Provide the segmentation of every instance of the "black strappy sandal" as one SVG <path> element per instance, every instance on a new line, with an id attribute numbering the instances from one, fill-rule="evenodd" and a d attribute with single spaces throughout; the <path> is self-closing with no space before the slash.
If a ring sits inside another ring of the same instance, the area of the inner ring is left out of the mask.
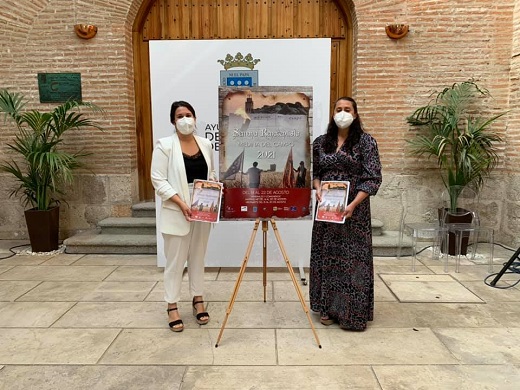
<path id="1" fill-rule="evenodd" d="M 178 320 L 177 320 L 169 322 L 170 331 L 171 330 L 174 332 L 182 332 L 184 329 L 184 325 L 182 320 L 180 319 Z M 168 314 L 172 311 L 175 311 L 179 309 L 176 307 L 174 308 L 169 308 L 166 310 Z M 180 326 L 175 326 L 177 325 L 182 325 Z"/>
<path id="2" fill-rule="evenodd" d="M 335 321 L 335 320 L 327 316 L 322 316 L 324 317 L 320 317 L 320 323 L 326 326 L 328 326 L 332 325 Z"/>
<path id="3" fill-rule="evenodd" d="M 208 323 L 209 321 L 209 314 L 206 312 L 197 313 L 196 305 L 199 304 L 204 304 L 204 301 L 200 300 L 201 301 L 197 301 L 193 300 L 192 306 L 193 304 L 193 315 L 195 316 L 196 320 L 199 325 L 204 325 Z M 202 319 L 203 317 L 207 317 L 206 319 Z"/>

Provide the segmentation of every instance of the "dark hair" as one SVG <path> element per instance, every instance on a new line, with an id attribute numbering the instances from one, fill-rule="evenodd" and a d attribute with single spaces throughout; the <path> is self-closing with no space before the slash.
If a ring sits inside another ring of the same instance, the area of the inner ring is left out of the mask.
<path id="1" fill-rule="evenodd" d="M 175 123 L 175 113 L 178 107 L 184 107 L 186 108 L 192 113 L 194 118 L 196 118 L 195 110 L 194 109 L 191 104 L 185 101 L 176 101 L 172 103 L 170 113 L 170 121 L 172 124 Z"/>
<path id="2" fill-rule="evenodd" d="M 255 161 L 254 163 L 253 161 L 253 165 L 255 168 L 258 164 L 259 163 Z"/>
<path id="3" fill-rule="evenodd" d="M 353 98 L 349 97 L 340 97 L 335 103 L 335 107 L 338 101 L 344 100 L 351 101 L 356 117 L 350 126 L 348 136 L 345 142 L 347 149 L 350 149 L 359 142 L 362 133 L 364 132 L 360 117 L 357 108 L 357 104 Z M 326 153 L 334 153 L 338 145 L 337 144 L 338 128 L 334 120 L 334 113 L 328 125 L 326 134 L 325 135 L 325 139 L 323 144 L 323 148 Z"/>

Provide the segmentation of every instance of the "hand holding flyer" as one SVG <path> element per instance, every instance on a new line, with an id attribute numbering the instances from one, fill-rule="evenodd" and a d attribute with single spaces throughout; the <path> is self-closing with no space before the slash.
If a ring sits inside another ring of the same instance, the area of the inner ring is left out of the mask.
<path id="1" fill-rule="evenodd" d="M 338 223 L 344 223 L 345 221 L 344 211 L 348 203 L 348 197 L 350 182 L 346 181 L 321 181 L 321 201 L 318 205 L 315 220 L 320 221 Z"/>
<path id="2" fill-rule="evenodd" d="M 221 200 L 223 187 L 222 183 L 214 181 L 202 180 L 196 179 L 193 183 L 193 193 L 190 207 L 191 209 L 191 220 L 195 221 L 215 223 L 219 222 Z"/>

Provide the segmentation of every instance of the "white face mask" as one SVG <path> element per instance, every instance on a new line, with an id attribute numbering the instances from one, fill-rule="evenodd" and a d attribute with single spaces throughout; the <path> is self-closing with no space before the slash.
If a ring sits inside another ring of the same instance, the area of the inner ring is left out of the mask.
<path id="1" fill-rule="evenodd" d="M 343 129 L 349 127 L 352 123 L 354 119 L 354 117 L 349 113 L 345 111 L 341 111 L 337 113 L 336 113 L 334 117 L 334 120 L 337 126 L 341 129 Z"/>
<path id="2" fill-rule="evenodd" d="M 175 124 L 176 130 L 180 133 L 184 135 L 188 135 L 193 133 L 195 129 L 195 122 L 193 117 L 184 117 L 182 118 L 177 120 Z"/>

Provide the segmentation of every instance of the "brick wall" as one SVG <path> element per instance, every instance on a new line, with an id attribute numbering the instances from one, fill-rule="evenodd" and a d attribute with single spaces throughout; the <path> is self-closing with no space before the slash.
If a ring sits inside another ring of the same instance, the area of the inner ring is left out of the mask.
<path id="1" fill-rule="evenodd" d="M 499 234 L 500 239 L 515 246 L 519 246 L 520 240 L 520 177 L 518 168 L 520 161 L 520 1 L 515 1 L 512 19 L 513 23 L 512 43 L 510 50 L 509 92 L 508 96 L 509 108 L 506 139 L 507 143 L 506 156 L 506 160 L 507 173 L 503 175 L 506 180 L 503 196 L 504 203 L 501 215 L 501 228 Z M 503 194 L 498 193 L 499 197 Z"/>
<path id="2" fill-rule="evenodd" d="M 377 197 L 373 199 L 374 216 L 383 220 L 386 226 L 396 228 L 400 214 L 394 212 L 399 202 L 398 194 L 403 187 L 427 184 L 442 188 L 434 161 L 419 160 L 407 154 L 405 140 L 410 134 L 405 119 L 415 108 L 427 103 L 431 94 L 453 83 L 473 78 L 490 90 L 493 98 L 489 100 L 489 113 L 510 110 L 509 115 L 495 124 L 506 140 L 502 153 L 502 162 L 482 191 L 482 207 L 483 219 L 497 230 L 497 238 L 512 245 L 519 243 L 520 239 L 515 234 L 520 226 L 520 198 L 516 193 L 520 183 L 516 172 L 520 159 L 518 144 L 520 137 L 518 122 L 518 65 L 520 60 L 514 56 L 519 52 L 519 2 L 459 1 L 355 1 L 357 31 L 355 70 L 355 94 L 366 128 L 378 139 L 384 168 L 384 183 Z M 391 23 L 409 23 L 410 31 L 404 39 L 392 40 L 384 34 L 384 27 Z"/>
<path id="3" fill-rule="evenodd" d="M 134 110 L 133 67 L 131 34 L 132 24 L 141 2 L 121 1 L 20 0 L 3 2 L 0 8 L 0 87 L 23 93 L 29 98 L 31 108 L 47 110 L 52 109 L 53 105 L 39 103 L 37 76 L 39 72 L 49 73 L 72 72 L 81 72 L 83 100 L 95 103 L 105 110 L 105 116 L 98 118 L 105 131 L 91 130 L 69 134 L 66 139 L 67 147 L 73 150 L 81 146 L 94 153 L 85 160 L 88 168 L 79 172 L 75 185 L 67 191 L 68 204 L 61 207 L 61 233 L 65 238 L 73 231 L 95 227 L 98 221 L 109 216 L 129 215 L 131 204 L 138 200 L 136 155 L 137 151 Z M 10 200 L 7 207 L 0 212 L 0 238 L 26 237 L 22 209 L 17 200 Z M 77 37 L 74 31 L 76 22 L 98 25 L 98 34 L 94 39 L 84 40 Z M 10 138 L 12 129 L 1 123 L 0 150 L 5 151 L 5 144 Z M 10 179 L 0 175 L 3 184 L 1 189 L 3 198 Z"/>
<path id="4" fill-rule="evenodd" d="M 507 118 L 497 124 L 507 141 L 501 165 L 484 191 L 483 198 L 490 221 L 497 229 L 499 238 L 510 244 L 517 244 L 520 240 L 515 234 L 520 224 L 520 197 L 515 190 L 520 184 L 517 168 L 520 164 L 520 115 L 519 111 L 520 39 L 520 2 L 511 0 L 492 2 L 488 0 L 404 0 L 346 0 L 353 13 L 355 36 L 353 95 L 357 99 L 361 116 L 368 131 L 377 138 L 384 167 L 384 185 L 374 201 L 375 217 L 382 219 L 389 228 L 396 228 L 399 188 L 426 182 L 440 186 L 434 163 L 419 161 L 407 155 L 404 139 L 410 134 L 404 119 L 417 107 L 427 102 L 431 93 L 455 82 L 473 78 L 491 91 L 493 98 L 489 102 L 489 111 L 510 109 Z M 62 233 L 65 237 L 72 231 L 94 227 L 97 221 L 107 216 L 128 214 L 130 205 L 137 200 L 136 133 L 135 129 L 131 31 L 134 19 L 143 0 L 99 0 L 95 1 L 69 0 L 3 0 L 0 11 L 0 87 L 24 93 L 30 98 L 31 107 L 46 109 L 50 106 L 38 103 L 37 72 L 81 72 L 84 100 L 93 102 L 106 109 L 106 117 L 101 119 L 106 130 L 71 134 L 66 141 L 70 148 L 80 145 L 95 153 L 86 160 L 90 171 L 82 171 L 70 193 L 70 202 L 62 216 Z M 0 238 L 22 237 L 26 234 L 20 206 L 16 200 L 11 200 L 0 211 Z M 410 25 L 410 33 L 402 40 L 392 40 L 385 35 L 385 26 L 391 23 L 405 23 Z M 98 25 L 98 35 L 90 41 L 77 38 L 72 27 L 77 23 L 88 23 Z M 6 143 L 12 135 L 11 129 L 0 122 L 0 150 L 4 153 Z M 3 192 L 9 179 L 0 176 Z"/>

